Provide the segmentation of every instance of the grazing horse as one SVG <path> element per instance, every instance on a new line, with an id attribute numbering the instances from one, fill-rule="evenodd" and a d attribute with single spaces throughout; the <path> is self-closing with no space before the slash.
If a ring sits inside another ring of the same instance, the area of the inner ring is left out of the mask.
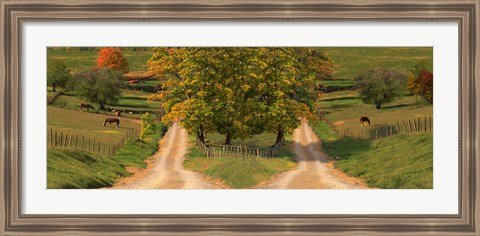
<path id="1" fill-rule="evenodd" d="M 80 109 L 82 112 L 84 107 L 85 109 L 86 107 L 87 111 L 89 111 L 90 107 L 93 111 L 94 107 L 89 104 L 87 104 L 81 103 L 82 104 L 79 104 Z"/>
<path id="2" fill-rule="evenodd" d="M 117 118 L 106 118 L 104 122 L 103 126 L 106 126 L 107 123 L 111 124 L 112 123 L 116 123 L 116 127 L 119 127 L 120 120 Z"/>
<path id="3" fill-rule="evenodd" d="M 369 127 L 370 125 L 370 121 L 368 117 L 359 117 L 358 120 L 360 123 L 362 127 L 364 127 L 368 124 Z"/>

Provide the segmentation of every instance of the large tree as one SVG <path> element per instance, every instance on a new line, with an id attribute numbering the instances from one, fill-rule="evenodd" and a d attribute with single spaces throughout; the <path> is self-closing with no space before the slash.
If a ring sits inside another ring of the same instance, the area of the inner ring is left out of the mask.
<path id="1" fill-rule="evenodd" d="M 124 57 L 123 50 L 120 48 L 107 47 L 100 50 L 98 54 L 98 57 L 96 61 L 96 66 L 99 67 L 109 67 L 107 68 L 118 70 L 124 73 L 128 73 L 129 69 L 128 63 Z"/>
<path id="2" fill-rule="evenodd" d="M 56 92 L 56 88 L 60 86 L 63 90 L 64 89 L 71 79 L 72 77 L 69 69 L 63 61 L 59 60 L 48 60 L 47 65 L 47 84 L 52 87 L 53 92 Z"/>
<path id="3" fill-rule="evenodd" d="M 402 96 L 406 86 L 406 77 L 403 73 L 393 70 L 379 68 L 375 68 L 365 72 L 358 77 L 357 78 L 357 84 L 360 89 L 360 96 L 363 102 L 369 104 L 374 104 L 376 107 L 376 109 L 381 109 L 381 106 L 386 103 L 392 102 L 401 97 Z"/>
<path id="4" fill-rule="evenodd" d="M 118 102 L 121 94 L 122 82 L 122 75 L 119 71 L 113 70 L 106 68 L 94 68 L 94 69 L 82 71 L 75 74 L 75 88 L 77 96 L 87 99 L 90 102 L 98 103 L 101 109 L 105 110 L 105 105 L 116 105 Z"/>
<path id="5" fill-rule="evenodd" d="M 185 128 L 191 132 L 196 132 L 201 139 L 204 132 L 214 131 L 226 135 L 226 144 L 230 144 L 233 138 L 245 138 L 255 134 L 266 132 L 277 132 L 279 141 L 283 136 L 283 132 L 290 132 L 299 125 L 299 118 L 306 118 L 314 122 L 316 117 L 312 113 L 317 94 L 314 90 L 316 77 L 322 73 L 332 73 L 333 61 L 316 50 L 304 48 L 159 48 L 149 61 L 150 70 L 159 75 L 164 81 L 164 89 L 151 98 L 162 100 L 167 114 L 164 118 L 165 123 L 179 118 Z"/>

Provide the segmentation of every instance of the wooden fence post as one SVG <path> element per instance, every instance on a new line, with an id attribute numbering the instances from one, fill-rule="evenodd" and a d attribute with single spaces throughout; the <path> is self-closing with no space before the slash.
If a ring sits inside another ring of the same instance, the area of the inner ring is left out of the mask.
<path id="1" fill-rule="evenodd" d="M 433 126 L 432 123 L 433 125 L 432 119 L 431 115 L 430 117 L 429 115 L 430 126 L 429 124 L 430 130 L 431 133 L 432 131 Z"/>
<path id="2" fill-rule="evenodd" d="M 419 116 L 418 119 L 418 123 L 417 121 L 418 125 L 418 129 L 417 132 L 421 132 L 422 128 L 421 130 L 421 125 L 420 120 L 421 120 Z"/>
<path id="3" fill-rule="evenodd" d="M 53 128 L 50 128 L 50 146 L 53 146 Z"/>
<path id="4" fill-rule="evenodd" d="M 376 128 L 375 133 L 375 139 L 378 139 L 378 130 Z"/>
<path id="5" fill-rule="evenodd" d="M 61 132 L 60 139 L 60 146 L 64 145 L 63 144 L 63 132 Z"/>
<path id="6" fill-rule="evenodd" d="M 408 121 L 409 125 L 410 133 L 412 133 L 412 129 L 411 120 L 409 119 Z"/>
<path id="7" fill-rule="evenodd" d="M 427 118 L 425 115 L 424 120 L 424 132 L 427 132 Z"/>
<path id="8" fill-rule="evenodd" d="M 402 133 L 401 132 L 399 123 L 397 120 L 397 126 L 398 134 Z"/>
<path id="9" fill-rule="evenodd" d="M 408 133 L 405 122 L 402 120 L 403 126 L 406 134 L 407 133 Z"/>
<path id="10" fill-rule="evenodd" d="M 76 135 L 75 144 L 75 149 L 77 147 L 78 139 L 78 134 Z"/>

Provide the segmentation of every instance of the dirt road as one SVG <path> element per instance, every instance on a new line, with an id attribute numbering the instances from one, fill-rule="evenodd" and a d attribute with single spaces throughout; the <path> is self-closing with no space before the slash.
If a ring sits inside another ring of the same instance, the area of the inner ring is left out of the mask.
<path id="1" fill-rule="evenodd" d="M 297 154 L 298 167 L 296 170 L 285 172 L 278 176 L 269 183 L 265 184 L 259 188 L 276 189 L 343 189 L 364 188 L 368 187 L 358 179 L 346 176 L 343 172 L 334 169 L 328 160 L 326 155 L 322 152 L 319 140 L 311 128 L 306 122 L 302 122 L 301 126 L 294 131 L 294 146 L 296 156 Z"/>
<path id="2" fill-rule="evenodd" d="M 169 129 L 163 138 L 160 142 L 160 149 L 153 157 L 152 161 L 145 170 L 141 170 L 137 172 L 132 176 L 124 178 L 118 181 L 113 187 L 119 189 L 204 189 L 219 188 L 219 187 L 210 182 L 199 173 L 186 170 L 183 167 L 184 156 L 186 153 L 188 140 L 187 131 L 177 123 L 174 123 Z"/>

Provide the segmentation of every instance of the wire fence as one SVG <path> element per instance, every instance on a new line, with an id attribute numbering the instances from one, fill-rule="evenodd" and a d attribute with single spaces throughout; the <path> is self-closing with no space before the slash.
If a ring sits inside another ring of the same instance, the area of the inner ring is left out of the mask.
<path id="1" fill-rule="evenodd" d="M 90 152 L 102 154 L 108 156 L 114 156 L 117 152 L 123 148 L 130 138 L 138 138 L 139 134 L 139 130 L 131 128 L 126 134 L 118 143 L 113 145 L 109 144 L 106 144 L 92 138 L 86 137 L 82 135 L 53 130 L 53 128 L 50 128 L 47 133 L 47 142 L 49 146 L 54 147 L 70 147 L 85 150 Z"/>
<path id="2" fill-rule="evenodd" d="M 387 124 L 375 127 L 369 127 L 369 129 L 365 130 L 358 131 L 358 129 L 336 129 L 334 124 L 330 123 L 329 119 L 323 119 L 323 121 L 333 127 L 337 135 L 343 137 L 350 137 L 356 139 L 362 139 L 373 140 L 392 136 L 401 134 L 410 133 L 429 133 L 433 132 L 433 118 L 430 116 L 421 117 L 413 118 L 406 120 L 397 121 L 392 124 Z"/>
<path id="3" fill-rule="evenodd" d="M 278 153 L 280 149 L 284 146 L 284 139 L 272 146 L 268 148 L 261 148 L 251 147 L 239 145 L 240 146 L 222 145 L 207 145 L 197 138 L 196 143 L 199 150 L 203 152 L 206 157 L 211 157 L 215 158 L 217 157 L 240 158 L 247 159 L 251 158 L 254 163 L 262 158 L 275 157 Z"/>

